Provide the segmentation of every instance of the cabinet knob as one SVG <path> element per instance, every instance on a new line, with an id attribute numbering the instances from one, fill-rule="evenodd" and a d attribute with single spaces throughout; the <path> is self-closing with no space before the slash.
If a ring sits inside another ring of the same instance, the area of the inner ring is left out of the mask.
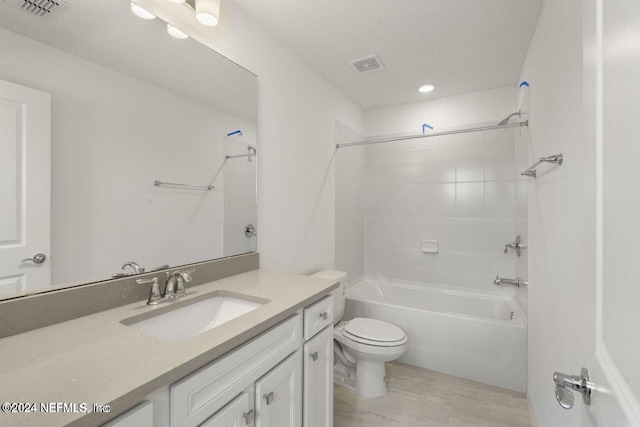
<path id="1" fill-rule="evenodd" d="M 254 410 L 250 410 L 249 412 L 245 413 L 242 414 L 243 419 L 244 418 L 246 425 L 250 425 L 254 420 Z"/>
<path id="2" fill-rule="evenodd" d="M 325 311 L 325 312 L 320 313 L 319 317 L 323 319 L 323 320 L 327 320 L 328 316 L 328 312 Z"/>
<path id="3" fill-rule="evenodd" d="M 314 362 L 315 361 L 317 360 L 319 356 L 317 351 L 313 353 L 310 356 Z"/>
<path id="4" fill-rule="evenodd" d="M 267 405 L 270 405 L 274 400 L 274 392 L 270 392 L 270 393 L 264 395 L 263 397 L 265 398 Z"/>

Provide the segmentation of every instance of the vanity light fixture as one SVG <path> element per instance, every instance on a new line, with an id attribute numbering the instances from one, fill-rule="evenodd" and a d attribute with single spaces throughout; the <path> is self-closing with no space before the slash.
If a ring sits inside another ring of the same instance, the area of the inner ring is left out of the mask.
<path id="1" fill-rule="evenodd" d="M 132 2 L 130 3 L 131 11 L 137 16 L 143 19 L 147 20 L 151 20 L 156 18 L 156 16 L 152 14 L 145 9 L 138 5 Z"/>
<path id="2" fill-rule="evenodd" d="M 220 0 L 196 0 L 195 5 L 196 19 L 202 24 L 206 26 L 216 26 L 218 22 L 220 6 Z"/>
<path id="3" fill-rule="evenodd" d="M 167 24 L 167 30 L 168 34 L 175 38 L 180 39 L 187 39 L 188 35 L 183 32 L 175 27 L 169 24 Z"/>
<path id="4" fill-rule="evenodd" d="M 189 8 L 191 12 L 195 14 L 197 21 L 206 26 L 212 27 L 217 25 L 219 21 L 220 6 L 221 0 L 168 0 L 175 4 L 180 4 Z M 151 20 L 157 17 L 134 2 L 136 0 L 131 0 L 130 7 L 132 12 L 137 16 L 146 20 Z M 167 32 L 173 37 L 179 39 L 187 39 L 189 36 L 179 29 L 167 23 Z"/>
<path id="5" fill-rule="evenodd" d="M 434 85 L 429 83 L 430 84 L 424 84 L 419 87 L 418 90 L 421 93 L 427 93 L 432 91 L 436 88 L 435 87 Z"/>

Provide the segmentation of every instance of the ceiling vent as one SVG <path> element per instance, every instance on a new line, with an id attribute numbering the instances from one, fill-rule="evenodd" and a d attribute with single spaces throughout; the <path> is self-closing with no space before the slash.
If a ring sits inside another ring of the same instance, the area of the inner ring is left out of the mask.
<path id="1" fill-rule="evenodd" d="M 61 0 L 2 0 L 6 4 L 12 6 L 25 12 L 44 21 L 51 21 L 65 11 L 69 9 L 69 5 Z"/>
<path id="2" fill-rule="evenodd" d="M 375 55 L 371 55 L 369 56 L 350 61 L 348 63 L 355 73 L 359 75 L 364 75 L 383 70 L 385 67 L 379 58 Z"/>

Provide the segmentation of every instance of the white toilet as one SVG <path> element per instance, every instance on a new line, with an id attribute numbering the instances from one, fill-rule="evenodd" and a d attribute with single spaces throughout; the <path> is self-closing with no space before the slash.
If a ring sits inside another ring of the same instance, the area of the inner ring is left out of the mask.
<path id="1" fill-rule="evenodd" d="M 336 367 L 333 374 L 341 377 L 339 382 L 349 386 L 355 382 L 355 389 L 358 394 L 364 397 L 372 398 L 384 396 L 387 392 L 385 363 L 400 358 L 408 348 L 408 339 L 403 330 L 392 324 L 371 318 L 357 318 L 347 321 L 342 320 L 345 311 L 347 273 L 334 270 L 323 270 L 311 276 L 335 280 L 340 282 L 339 288 L 332 292 L 334 300 L 334 352 Z"/>

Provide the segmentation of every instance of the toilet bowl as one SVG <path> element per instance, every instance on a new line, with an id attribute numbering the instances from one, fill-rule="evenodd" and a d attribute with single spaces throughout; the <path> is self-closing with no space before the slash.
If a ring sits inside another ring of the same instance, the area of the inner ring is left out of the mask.
<path id="1" fill-rule="evenodd" d="M 346 299 L 346 289 L 347 273 L 333 270 L 324 270 L 311 276 L 315 277 L 326 278 L 339 281 L 340 285 L 332 294 L 334 299 L 334 351 L 337 371 L 343 372 L 347 378 L 342 378 L 341 383 L 348 385 L 350 380 L 355 379 L 355 391 L 361 396 L 371 398 L 384 396 L 387 392 L 385 363 L 400 358 L 406 351 L 408 347 L 408 338 L 402 329 L 390 323 L 368 318 L 355 318 L 351 320 L 342 321 Z"/>
<path id="2" fill-rule="evenodd" d="M 364 318 L 356 318 L 349 321 L 343 321 L 334 326 L 334 338 L 339 344 L 335 349 L 336 353 L 342 351 L 347 361 L 355 359 L 356 392 L 363 397 L 373 398 L 384 396 L 387 392 L 385 363 L 399 358 L 406 352 L 408 345 L 408 339 L 403 331 L 396 326 L 379 320 Z"/>

